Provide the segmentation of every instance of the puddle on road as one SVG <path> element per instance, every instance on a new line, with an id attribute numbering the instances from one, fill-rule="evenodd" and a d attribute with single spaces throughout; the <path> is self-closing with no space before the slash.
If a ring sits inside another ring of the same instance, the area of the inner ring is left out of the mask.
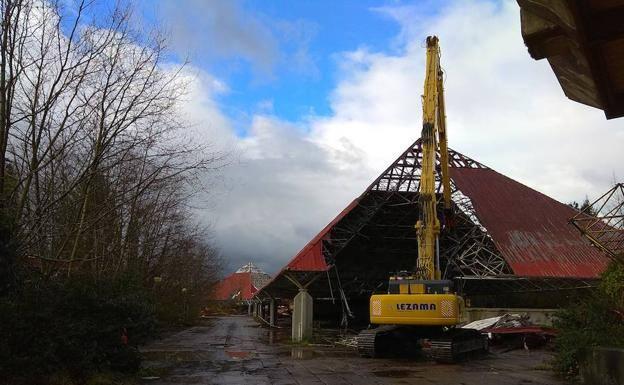
<path id="1" fill-rule="evenodd" d="M 252 356 L 252 352 L 246 351 L 236 351 L 226 350 L 225 352 L 227 356 L 236 360 L 242 360 L 250 358 Z"/>
<path id="2" fill-rule="evenodd" d="M 263 342 L 264 342 L 270 345 L 289 342 L 291 337 L 289 330 L 281 329 L 267 329 L 264 335 Z"/>
<path id="3" fill-rule="evenodd" d="M 379 370 L 371 372 L 374 376 L 378 377 L 389 378 L 412 378 L 423 377 L 419 375 L 420 371 L 406 370 Z"/>
<path id="4" fill-rule="evenodd" d="M 152 351 L 142 352 L 142 356 L 145 361 L 178 362 L 191 361 L 195 361 L 208 360 L 212 358 L 211 352 L 195 350 L 193 351 Z"/>
<path id="5" fill-rule="evenodd" d="M 308 347 L 295 346 L 288 349 L 281 350 L 275 353 L 277 356 L 288 357 L 298 360 L 305 360 L 320 357 L 324 355 L 320 352 L 315 350 Z"/>
<path id="6" fill-rule="evenodd" d="M 290 353 L 291 358 L 300 360 L 305 359 L 309 359 L 313 358 L 318 355 L 317 354 L 314 350 L 312 350 L 300 347 L 295 347 L 291 348 Z"/>
<path id="7" fill-rule="evenodd" d="M 300 360 L 305 360 L 319 358 L 350 358 L 354 357 L 354 353 L 349 350 L 345 350 L 338 347 L 320 347 L 320 348 L 308 346 L 291 346 L 290 348 L 279 351 L 275 353 L 278 356 L 288 356 L 293 359 Z"/>

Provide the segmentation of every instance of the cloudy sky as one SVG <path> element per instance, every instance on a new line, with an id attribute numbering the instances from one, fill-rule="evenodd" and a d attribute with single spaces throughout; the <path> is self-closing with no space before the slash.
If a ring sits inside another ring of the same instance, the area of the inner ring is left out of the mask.
<path id="1" fill-rule="evenodd" d="M 200 220 L 214 229 L 214 239 L 232 269 L 252 260 L 271 274 L 284 264 L 419 136 L 426 35 L 439 35 L 446 78 L 447 112 L 450 147 L 562 202 L 594 197 L 608 189 L 614 179 L 623 179 L 624 119 L 606 121 L 602 111 L 567 100 L 546 61 L 536 62 L 529 57 L 521 37 L 518 5 L 513 0 L 437 1 L 326 1 L 142 0 L 137 13 L 144 23 L 163 25 L 169 39 L 172 63 L 188 58 L 192 61 L 186 72 L 190 84 L 183 114 L 194 124 L 197 137 L 232 155 L 229 166 L 210 179 L 210 203 L 196 212 Z"/>

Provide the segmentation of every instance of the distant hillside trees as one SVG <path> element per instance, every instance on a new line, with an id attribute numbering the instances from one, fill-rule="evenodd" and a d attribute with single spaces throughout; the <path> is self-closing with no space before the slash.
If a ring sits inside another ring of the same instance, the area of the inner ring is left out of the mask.
<path id="1" fill-rule="evenodd" d="M 588 210 L 588 214 L 593 215 L 595 215 L 594 211 L 590 208 L 591 204 L 588 197 L 586 196 L 582 203 L 579 204 L 578 202 L 574 201 L 568 203 L 568 207 L 569 206 L 579 211 L 584 211 Z"/>

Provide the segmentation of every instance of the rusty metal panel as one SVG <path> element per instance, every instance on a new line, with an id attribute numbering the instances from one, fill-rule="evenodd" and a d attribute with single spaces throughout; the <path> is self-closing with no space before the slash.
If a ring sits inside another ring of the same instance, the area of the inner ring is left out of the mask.
<path id="1" fill-rule="evenodd" d="M 251 273 L 233 273 L 225 278 L 216 285 L 213 296 L 213 299 L 218 300 L 246 300 L 251 299 L 257 290 L 252 284 Z"/>
<path id="2" fill-rule="evenodd" d="M 327 225 L 310 241 L 276 274 L 274 278 L 267 283 L 264 288 L 271 286 L 277 281 L 283 279 L 285 271 L 316 272 L 323 272 L 328 270 L 329 268 L 323 255 L 323 240 L 330 240 L 330 232 L 333 226 L 356 207 L 360 198 L 356 198 Z"/>
<path id="3" fill-rule="evenodd" d="M 328 269 L 328 267 L 322 255 L 322 241 L 318 239 L 315 243 L 309 244 L 288 263 L 287 270 L 302 271 L 324 271 Z"/>
<path id="4" fill-rule="evenodd" d="M 590 278 L 596 277 L 607 267 L 608 259 L 601 252 L 589 244 L 574 228 L 568 221 L 578 212 L 572 208 L 490 169 L 460 168 L 453 168 L 450 173 L 458 188 L 471 199 L 479 221 L 486 227 L 496 246 L 516 275 L 540 277 L 567 277 Z"/>

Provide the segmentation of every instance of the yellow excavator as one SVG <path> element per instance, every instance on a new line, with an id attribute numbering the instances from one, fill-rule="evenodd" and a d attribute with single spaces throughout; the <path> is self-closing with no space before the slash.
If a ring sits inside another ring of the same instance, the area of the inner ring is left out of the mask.
<path id="1" fill-rule="evenodd" d="M 428 357 L 438 361 L 453 362 L 471 352 L 487 350 L 487 339 L 476 330 L 459 328 L 465 301 L 453 291 L 453 281 L 441 279 L 439 255 L 439 238 L 442 216 L 447 228 L 452 221 L 451 189 L 449 172 L 442 70 L 440 64 L 440 51 L 437 36 L 428 36 L 427 41 L 426 70 L 423 100 L 422 156 L 419 198 L 419 219 L 415 226 L 418 243 L 418 261 L 414 272 L 403 272 L 390 277 L 387 294 L 375 294 L 370 297 L 370 323 L 379 327 L 362 331 L 357 338 L 359 351 L 362 356 L 375 357 L 390 355 L 406 355 L 421 349 Z M 443 209 L 438 211 L 436 188 L 436 152 L 440 153 L 440 178 L 442 182 Z"/>

